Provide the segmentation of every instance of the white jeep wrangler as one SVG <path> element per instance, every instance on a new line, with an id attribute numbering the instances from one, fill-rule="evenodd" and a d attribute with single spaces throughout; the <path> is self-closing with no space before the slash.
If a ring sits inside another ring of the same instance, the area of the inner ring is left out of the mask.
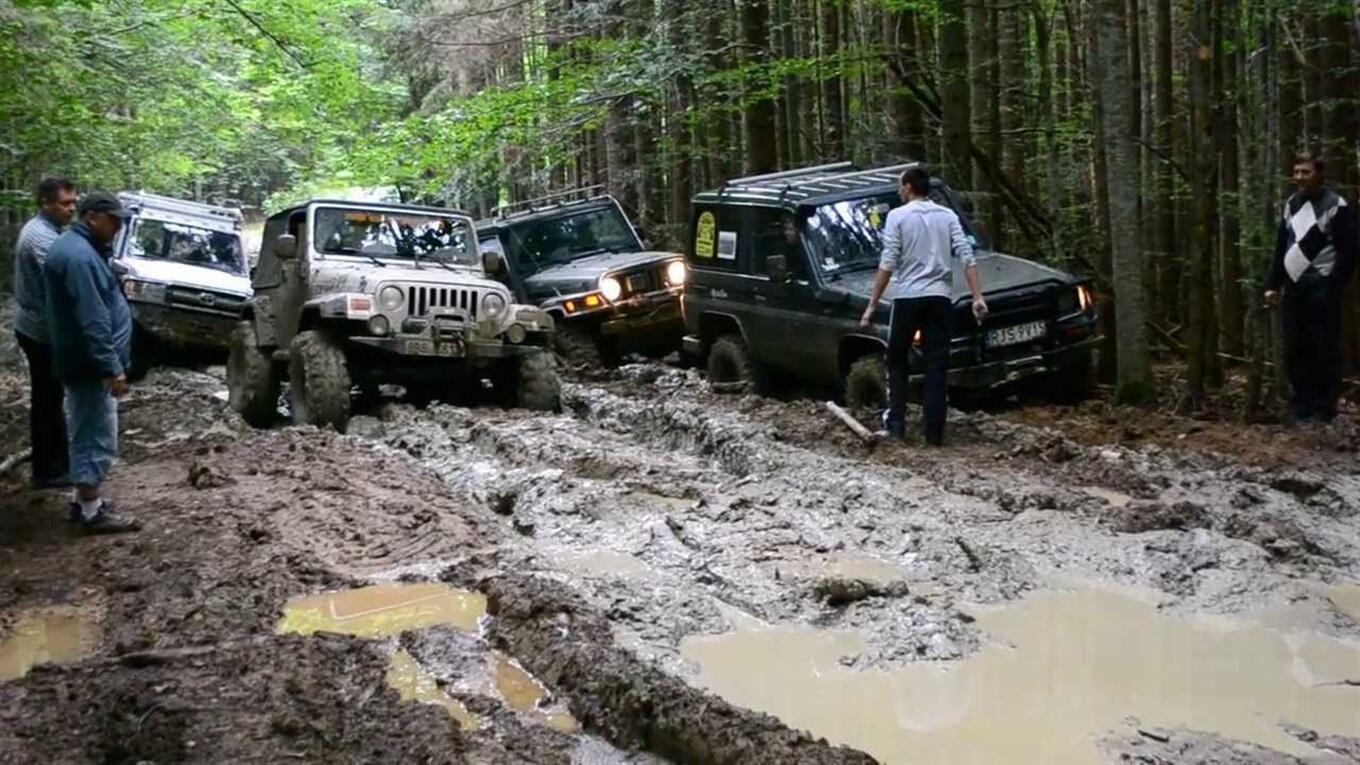
<path id="1" fill-rule="evenodd" d="M 550 316 L 536 307 L 512 304 L 509 289 L 486 275 L 500 263 L 484 263 L 471 217 L 458 211 L 398 204 L 315 200 L 276 214 L 266 222 L 260 259 L 252 278 L 254 295 L 232 337 L 227 371 L 231 405 L 251 424 L 263 428 L 274 418 L 282 379 L 290 382 L 293 421 L 344 430 L 350 415 L 352 390 L 371 391 L 386 383 L 403 385 L 411 398 L 431 399 L 490 380 L 498 400 L 508 405 L 555 411 L 560 408 L 560 385 L 549 346 L 554 326 Z"/>

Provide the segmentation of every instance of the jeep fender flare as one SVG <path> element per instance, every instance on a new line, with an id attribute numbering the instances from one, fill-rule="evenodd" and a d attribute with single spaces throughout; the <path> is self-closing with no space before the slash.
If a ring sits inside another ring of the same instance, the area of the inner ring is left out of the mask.
<path id="1" fill-rule="evenodd" d="M 859 332 L 853 332 L 843 336 L 840 341 L 838 352 L 838 364 L 839 376 L 843 378 L 848 372 L 850 368 L 858 359 L 873 353 L 880 353 L 886 355 L 888 346 L 886 341 L 876 335 L 872 335 Z"/>
<path id="2" fill-rule="evenodd" d="M 727 312 L 704 310 L 698 318 L 699 334 L 705 348 L 711 346 L 712 342 L 725 334 L 732 334 L 732 331 L 724 331 L 725 328 L 735 329 L 735 333 L 740 335 L 743 341 L 749 349 L 751 344 L 743 323 L 736 315 Z"/>

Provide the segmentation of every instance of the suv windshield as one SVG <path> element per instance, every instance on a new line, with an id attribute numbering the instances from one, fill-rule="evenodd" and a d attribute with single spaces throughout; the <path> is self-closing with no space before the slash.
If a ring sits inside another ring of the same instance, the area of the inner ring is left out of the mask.
<path id="1" fill-rule="evenodd" d="M 174 262 L 211 268 L 235 274 L 246 273 L 245 260 L 239 235 L 232 233 L 216 231 L 188 225 L 144 218 L 136 221 L 129 240 L 129 255 L 142 258 Z"/>
<path id="2" fill-rule="evenodd" d="M 880 260 L 882 243 L 881 236 L 882 227 L 890 210 L 901 205 L 901 200 L 896 191 L 875 196 L 838 202 L 817 207 L 808 217 L 805 228 L 807 240 L 812 249 L 815 261 L 824 273 L 830 275 L 858 269 L 875 267 Z M 930 198 L 935 202 L 956 211 L 965 232 L 977 246 L 977 238 L 966 215 L 961 211 L 952 191 L 939 181 L 932 183 Z"/>
<path id="3" fill-rule="evenodd" d="M 471 228 L 465 220 L 412 211 L 390 211 L 334 208 L 318 208 L 315 212 L 314 241 L 319 252 L 329 255 L 350 255 L 391 260 L 432 261 L 477 267 L 481 266 L 479 251 L 472 237 Z"/>
<path id="4" fill-rule="evenodd" d="M 514 225 L 511 229 L 510 246 L 515 263 L 520 266 L 541 268 L 569 262 L 584 255 L 602 252 L 634 252 L 642 249 L 641 245 L 620 209 L 609 206 L 551 219 L 536 220 Z"/>

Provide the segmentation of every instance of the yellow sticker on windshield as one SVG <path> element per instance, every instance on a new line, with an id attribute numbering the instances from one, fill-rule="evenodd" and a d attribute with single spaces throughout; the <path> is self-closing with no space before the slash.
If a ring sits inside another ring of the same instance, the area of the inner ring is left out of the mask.
<path id="1" fill-rule="evenodd" d="M 715 251 L 716 218 L 712 212 L 703 212 L 698 219 L 695 240 L 695 253 L 697 257 L 708 258 L 714 257 Z"/>
<path id="2" fill-rule="evenodd" d="M 872 209 L 869 214 L 869 220 L 873 229 L 881 228 L 882 224 L 882 217 L 877 209 Z"/>

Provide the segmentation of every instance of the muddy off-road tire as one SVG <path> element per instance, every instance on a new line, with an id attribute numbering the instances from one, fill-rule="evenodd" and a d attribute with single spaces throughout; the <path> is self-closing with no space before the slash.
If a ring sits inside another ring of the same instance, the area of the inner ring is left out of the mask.
<path id="1" fill-rule="evenodd" d="M 878 355 L 868 355 L 857 360 L 850 366 L 845 379 L 845 404 L 852 409 L 881 410 L 887 408 L 887 368 L 885 359 Z"/>
<path id="2" fill-rule="evenodd" d="M 762 394 L 768 393 L 769 384 L 764 372 L 752 358 L 743 339 L 738 335 L 732 334 L 719 337 L 709 349 L 706 371 L 710 383 L 719 385 L 744 384 L 747 392 Z"/>
<path id="3" fill-rule="evenodd" d="M 351 408 L 351 380 L 343 350 L 323 332 L 307 331 L 297 334 L 290 347 L 289 377 L 292 394 L 292 417 L 295 424 L 309 424 L 323 428 L 330 427 L 343 433 L 349 419 Z"/>
<path id="4" fill-rule="evenodd" d="M 493 384 L 497 399 L 502 405 L 536 411 L 560 412 L 561 408 L 561 385 L 555 362 L 554 354 L 545 351 L 515 358 L 503 364 L 493 377 Z"/>
<path id="5" fill-rule="evenodd" d="M 229 405 L 250 425 L 257 428 L 269 427 L 275 417 L 278 403 L 280 384 L 269 357 L 258 349 L 255 327 L 253 321 L 241 321 L 232 331 L 226 368 Z"/>
<path id="6" fill-rule="evenodd" d="M 617 365 L 617 358 L 604 341 L 582 327 L 570 324 L 560 323 L 553 335 L 552 348 L 560 369 L 571 371 L 582 371 L 586 372 L 611 368 Z"/>

